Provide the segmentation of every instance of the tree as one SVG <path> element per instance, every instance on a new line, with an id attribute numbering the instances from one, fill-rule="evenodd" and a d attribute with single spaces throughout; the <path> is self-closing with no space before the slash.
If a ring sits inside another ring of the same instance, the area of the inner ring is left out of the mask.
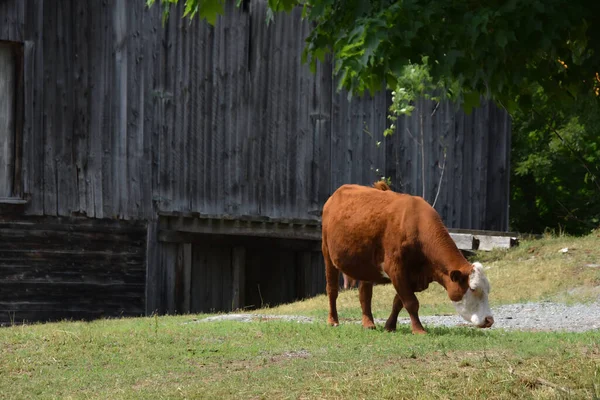
<path id="1" fill-rule="evenodd" d="M 547 100 L 541 90 L 533 98 L 534 111 L 528 113 L 518 112 L 514 115 L 511 186 L 511 228 L 520 231 L 542 232 L 547 229 L 575 234 L 584 234 L 600 225 L 600 132 L 600 110 L 594 98 L 582 98 L 571 108 L 560 108 Z"/>
<path id="2" fill-rule="evenodd" d="M 303 7 L 303 16 L 311 21 L 313 28 L 306 41 L 305 58 L 313 67 L 329 53 L 333 54 L 339 85 L 354 93 L 373 92 L 383 89 L 383 79 L 393 91 L 411 64 L 426 68 L 435 86 L 445 88 L 444 94 L 461 103 L 467 112 L 478 104 L 481 95 L 488 96 L 512 112 L 519 108 L 526 111 L 532 108 L 532 97 L 541 87 L 550 102 L 570 105 L 579 96 L 600 90 L 600 3 L 581 0 L 495 0 L 484 2 L 469 0 L 268 0 L 270 12 L 289 11 L 297 6 Z M 185 0 L 184 16 L 205 18 L 212 25 L 223 10 L 224 0 Z M 170 6 L 179 0 L 160 0 L 167 16 Z M 157 0 L 147 0 L 149 6 Z"/>

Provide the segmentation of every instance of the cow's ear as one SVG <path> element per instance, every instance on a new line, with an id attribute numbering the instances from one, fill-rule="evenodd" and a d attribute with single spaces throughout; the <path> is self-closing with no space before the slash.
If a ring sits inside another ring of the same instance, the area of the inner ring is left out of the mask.
<path id="1" fill-rule="evenodd" d="M 463 279 L 464 281 L 464 276 L 461 271 L 457 270 L 453 270 L 450 274 L 450 279 L 451 277 L 452 282 L 458 283 L 462 283 Z"/>

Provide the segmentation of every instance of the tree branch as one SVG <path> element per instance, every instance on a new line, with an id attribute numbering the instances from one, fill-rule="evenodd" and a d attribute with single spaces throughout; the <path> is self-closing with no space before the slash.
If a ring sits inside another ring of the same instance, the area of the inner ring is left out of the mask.
<path id="1" fill-rule="evenodd" d="M 444 159 L 443 164 L 441 168 L 441 174 L 440 179 L 438 183 L 438 187 L 436 195 L 433 203 L 432 206 L 434 209 L 440 192 L 443 179 L 444 172 L 446 164 L 446 160 L 447 154 L 445 150 L 444 152 Z"/>

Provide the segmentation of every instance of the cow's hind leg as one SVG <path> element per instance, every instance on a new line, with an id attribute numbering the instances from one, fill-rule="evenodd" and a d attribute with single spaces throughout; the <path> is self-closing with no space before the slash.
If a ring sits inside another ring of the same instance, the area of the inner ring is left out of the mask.
<path id="1" fill-rule="evenodd" d="M 394 298 L 393 304 L 392 311 L 389 317 L 386 322 L 385 326 L 385 330 L 389 332 L 396 331 L 398 315 L 402 308 L 403 304 L 398 294 L 396 294 Z"/>
<path id="2" fill-rule="evenodd" d="M 328 324 L 332 326 L 338 326 L 339 322 L 336 303 L 339 287 L 339 271 L 333 264 L 324 243 L 322 248 L 325 265 L 326 279 L 326 289 L 329 301 L 329 309 Z"/>
<path id="3" fill-rule="evenodd" d="M 362 327 L 369 329 L 375 329 L 375 325 L 372 313 L 371 306 L 373 286 L 373 283 L 371 282 L 360 281 L 359 286 L 359 297 L 361 305 L 362 311 Z"/>

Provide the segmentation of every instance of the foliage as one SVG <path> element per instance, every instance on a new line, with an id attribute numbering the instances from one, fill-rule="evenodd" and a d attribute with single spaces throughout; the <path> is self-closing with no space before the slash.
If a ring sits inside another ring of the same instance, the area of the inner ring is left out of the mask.
<path id="1" fill-rule="evenodd" d="M 562 230 L 576 234 L 583 234 L 600 225 L 600 112 L 595 99 L 582 98 L 570 108 L 562 108 L 548 100 L 544 92 L 539 90 L 533 98 L 534 112 L 527 113 L 519 112 L 515 114 L 513 126 L 511 201 L 511 228 L 521 231 L 542 232 L 546 229 Z"/>
<path id="2" fill-rule="evenodd" d="M 212 25 L 216 23 L 218 15 L 222 15 L 224 12 L 224 4 L 225 0 L 185 0 L 185 7 L 183 13 L 183 17 L 188 17 L 192 19 L 197 16 L 205 20 Z M 170 13 L 170 7 L 177 4 L 179 0 L 160 0 L 163 7 L 163 23 L 165 23 Z M 145 0 L 148 7 L 152 6 L 156 0 Z M 241 0 L 238 0 L 238 6 L 239 4 Z"/>
<path id="3" fill-rule="evenodd" d="M 333 53 L 340 86 L 356 93 L 381 90 L 384 77 L 390 89 L 395 89 L 410 65 L 415 64 L 427 69 L 433 84 L 446 88 L 468 111 L 479 103 L 480 94 L 489 96 L 513 112 L 518 108 L 529 111 L 533 94 L 540 88 L 552 103 L 570 104 L 574 97 L 593 92 L 600 84 L 597 73 L 600 62 L 600 3 L 581 0 L 521 0 L 478 2 L 467 0 L 442 1 L 436 0 L 268 0 L 270 12 L 289 11 L 296 6 L 303 6 L 303 16 L 311 22 L 313 27 L 307 39 L 304 56 L 313 67 L 329 53 Z M 185 0 L 184 15 L 193 18 L 196 14 L 213 24 L 223 8 L 223 0 Z M 167 11 L 176 0 L 160 0 Z M 156 0 L 146 0 L 150 6 Z"/>

